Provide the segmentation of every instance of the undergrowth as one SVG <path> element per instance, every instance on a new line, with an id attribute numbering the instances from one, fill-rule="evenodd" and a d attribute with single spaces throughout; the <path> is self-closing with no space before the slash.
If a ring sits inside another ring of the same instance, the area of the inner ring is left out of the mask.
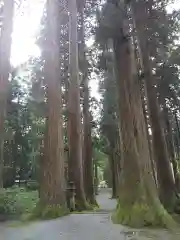
<path id="1" fill-rule="evenodd" d="M 4 220 L 11 218 L 21 218 L 22 215 L 31 213 L 35 207 L 38 201 L 38 192 L 36 191 L 28 191 L 24 188 L 21 188 L 15 187 L 13 188 L 0 190 L 0 215 L 5 218 Z"/>

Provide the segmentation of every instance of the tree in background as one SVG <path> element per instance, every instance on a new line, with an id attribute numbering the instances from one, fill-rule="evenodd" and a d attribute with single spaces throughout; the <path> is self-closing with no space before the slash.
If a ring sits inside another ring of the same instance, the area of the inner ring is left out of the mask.
<path id="1" fill-rule="evenodd" d="M 4 137 L 4 127 L 6 108 L 6 104 L 8 91 L 8 87 L 9 75 L 11 71 L 10 62 L 11 42 L 11 38 L 13 22 L 14 6 L 14 1 L 12 0 L 6 0 L 0 7 L 1 7 L 2 13 L 2 25 L 1 29 L 0 46 L 0 188 L 4 187 L 3 186 L 2 176 L 3 170 L 3 157 Z"/>
<path id="2" fill-rule="evenodd" d="M 100 57 L 100 61 L 99 64 L 104 71 L 104 81 L 102 82 L 100 87 L 103 92 L 103 106 L 101 123 L 101 129 L 102 133 L 105 137 L 107 140 L 107 146 L 106 146 L 109 157 L 109 163 L 108 168 L 110 165 L 110 169 L 112 181 L 112 197 L 115 198 L 118 196 L 118 189 L 117 187 L 119 183 L 120 169 L 120 150 L 119 143 L 120 139 L 118 121 L 119 114 L 118 110 L 117 101 L 117 92 L 115 78 L 115 71 L 113 58 L 113 54 L 106 49 L 102 54 Z"/>
<path id="3" fill-rule="evenodd" d="M 84 187 L 86 198 L 89 203 L 96 206 L 96 202 L 94 194 L 94 190 L 93 167 L 93 157 L 92 134 L 92 116 L 90 112 L 90 105 L 89 82 L 89 68 L 88 70 L 89 64 L 87 58 L 87 50 L 85 42 L 86 38 L 85 26 L 87 13 L 85 15 L 85 9 L 88 13 L 90 7 L 88 7 L 86 1 L 77 1 L 79 16 L 80 14 L 80 28 L 78 33 L 79 37 L 79 70 L 80 70 L 82 74 L 82 78 L 81 82 L 83 93 L 83 129 L 82 138 L 83 142 L 82 151 L 83 173 L 84 181 Z"/>
<path id="4" fill-rule="evenodd" d="M 76 1 L 69 1 L 70 23 L 69 35 L 70 49 L 69 56 L 70 78 L 69 90 L 68 107 L 68 132 L 69 142 L 68 140 L 69 146 L 69 181 L 74 182 L 76 190 L 76 209 L 86 209 L 87 206 L 86 201 L 84 189 L 83 179 L 82 156 L 82 127 L 81 120 L 80 97 L 80 85 L 79 72 L 78 49 L 78 41 L 77 30 L 78 22 L 77 5 Z"/>

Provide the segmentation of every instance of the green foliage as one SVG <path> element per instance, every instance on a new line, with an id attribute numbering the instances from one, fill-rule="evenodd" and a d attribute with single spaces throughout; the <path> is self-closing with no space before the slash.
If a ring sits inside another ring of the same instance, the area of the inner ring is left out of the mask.
<path id="1" fill-rule="evenodd" d="M 9 207 L 8 201 L 8 197 L 7 196 L 3 190 L 1 190 L 0 195 L 0 214 L 5 214 L 9 212 L 10 212 Z"/>
<path id="2" fill-rule="evenodd" d="M 4 187 L 7 188 L 12 186 L 17 176 L 22 180 L 34 179 L 38 180 L 38 174 L 40 150 L 40 145 L 43 137 L 45 126 L 44 116 L 43 112 L 45 103 L 39 100 L 35 99 L 36 92 L 33 92 L 38 89 L 34 87 L 33 82 L 37 81 L 37 77 L 42 78 L 39 72 L 35 74 L 35 71 L 38 71 L 42 72 L 40 60 L 35 59 L 31 59 L 28 64 L 27 69 L 23 67 L 19 69 L 14 69 L 11 80 L 9 88 L 9 92 L 7 102 L 7 112 L 5 126 L 4 160 Z M 28 78 L 22 74 L 24 69 L 27 74 L 28 71 Z"/>
<path id="3" fill-rule="evenodd" d="M 30 213 L 34 208 L 35 207 L 38 200 L 38 192 L 36 191 L 27 192 L 24 188 L 11 188 L 13 189 L 1 190 L 0 195 L 0 215 L 4 215 L 8 217 L 12 217 L 13 216 L 15 217 L 19 217 L 24 214 Z"/>

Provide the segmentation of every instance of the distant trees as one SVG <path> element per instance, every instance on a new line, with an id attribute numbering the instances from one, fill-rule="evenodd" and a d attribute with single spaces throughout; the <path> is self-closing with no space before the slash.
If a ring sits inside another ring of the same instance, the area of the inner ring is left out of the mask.
<path id="1" fill-rule="evenodd" d="M 3 172 L 3 158 L 4 138 L 4 128 L 6 109 L 6 104 L 8 91 L 8 87 L 9 75 L 11 71 L 10 62 L 11 43 L 12 41 L 11 37 L 13 24 L 14 4 L 14 0 L 7 0 L 2 2 L 4 3 L 1 5 L 2 19 L 2 23 L 0 41 L 0 188 L 4 187 L 3 186 L 2 176 Z"/>
<path id="2" fill-rule="evenodd" d="M 69 180 L 74 182 L 76 190 L 76 201 L 77 209 L 86 209 L 86 200 L 85 196 L 83 179 L 82 156 L 82 125 L 81 120 L 80 97 L 80 80 L 79 76 L 78 41 L 78 18 L 77 5 L 76 1 L 69 1 L 70 21 L 70 28 L 69 33 L 70 33 L 69 37 L 70 47 L 69 57 L 70 65 L 70 83 L 69 87 L 68 110 L 68 118 L 69 124 L 68 122 L 69 144 Z"/>

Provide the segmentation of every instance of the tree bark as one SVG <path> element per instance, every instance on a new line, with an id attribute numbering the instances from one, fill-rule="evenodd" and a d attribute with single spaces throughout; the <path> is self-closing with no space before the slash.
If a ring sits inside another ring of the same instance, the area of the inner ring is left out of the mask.
<path id="1" fill-rule="evenodd" d="M 148 47 L 146 27 L 145 19 L 146 13 L 145 7 L 143 3 L 137 3 L 133 1 L 131 3 L 137 34 L 139 41 L 140 50 L 140 54 L 142 58 L 143 67 L 145 80 L 145 85 L 147 93 L 148 103 L 151 122 L 152 130 L 153 142 L 154 152 L 157 168 L 157 175 L 159 187 L 159 193 L 161 201 L 165 207 L 169 208 L 173 206 L 172 205 L 174 200 L 174 184 L 173 177 L 170 164 L 168 157 L 165 139 L 162 129 L 161 125 L 158 101 L 157 102 L 156 90 L 154 87 L 154 78 L 152 74 L 148 52 Z"/>
<path id="2" fill-rule="evenodd" d="M 120 123 L 121 129 L 122 153 L 122 164 L 121 179 L 119 189 L 119 200 L 116 212 L 116 221 L 135 227 L 140 227 L 144 225 L 153 225 L 157 224 L 167 225 L 169 216 L 163 209 L 164 214 L 160 216 L 159 212 L 162 211 L 162 206 L 159 200 L 152 172 L 148 145 L 144 120 L 139 84 L 137 78 L 137 72 L 135 68 L 135 62 L 134 53 L 132 46 L 131 38 L 129 36 L 128 19 L 124 16 L 127 16 L 125 11 L 121 27 L 122 36 L 116 37 L 114 40 L 114 48 L 117 70 L 117 80 L 119 101 Z M 120 7 L 125 10 L 123 5 Z"/>
<path id="3" fill-rule="evenodd" d="M 99 183 L 98 174 L 98 170 L 97 159 L 94 159 L 94 185 L 95 195 L 98 195 L 98 187 Z"/>
<path id="4" fill-rule="evenodd" d="M 179 150 L 180 144 L 180 129 L 177 115 L 177 111 L 175 109 L 174 114 L 175 121 L 176 127 L 176 146 L 177 150 L 175 151 L 177 151 L 178 161 L 180 160 L 180 148 Z"/>
<path id="5" fill-rule="evenodd" d="M 60 69 L 59 54 L 59 25 L 61 22 L 61 15 L 59 15 L 59 4 L 58 0 L 47 0 L 47 25 L 45 42 L 44 55 L 45 59 L 44 74 L 44 81 L 46 85 L 47 108 L 46 129 L 44 140 L 44 154 L 40 162 L 41 166 L 40 195 L 40 204 L 45 207 L 51 206 L 52 207 L 57 207 L 60 205 L 63 209 L 65 206 L 65 192 L 64 169 L 64 149 L 63 142 L 62 119 L 62 114 L 61 83 L 60 74 L 59 67 Z"/>
<path id="6" fill-rule="evenodd" d="M 6 0 L 4 1 L 3 12 L 3 16 L 1 32 L 0 41 L 0 188 L 4 187 L 3 186 L 3 160 L 4 140 L 4 124 L 6 112 L 6 106 L 8 90 L 8 83 L 10 71 L 10 60 L 11 44 L 12 40 L 11 37 L 13 25 L 14 5 L 14 0 Z"/>
<path id="7" fill-rule="evenodd" d="M 167 138 L 167 143 L 169 155 L 170 158 L 172 163 L 174 175 L 175 181 L 176 189 L 179 193 L 180 187 L 180 177 L 178 169 L 178 166 L 175 153 L 175 149 L 173 136 L 172 127 L 169 117 L 170 114 L 167 107 L 166 108 L 166 104 L 164 102 L 163 109 L 164 115 L 165 127 Z"/>
<path id="8" fill-rule="evenodd" d="M 96 204 L 95 196 L 94 196 L 93 175 L 93 167 L 92 148 L 91 127 L 91 115 L 89 109 L 89 91 L 88 87 L 89 83 L 88 74 L 88 69 L 86 56 L 85 51 L 85 33 L 84 18 L 85 0 L 76 1 L 78 2 L 78 8 L 80 16 L 80 21 L 79 40 L 80 44 L 79 45 L 79 59 L 81 64 L 82 80 L 84 93 L 83 106 L 83 153 L 82 151 L 83 157 L 83 172 L 84 188 L 87 201 L 91 204 L 94 205 Z"/>
<path id="9" fill-rule="evenodd" d="M 145 122 L 147 138 L 149 147 L 149 151 L 150 155 L 151 163 L 153 171 L 154 179 L 157 186 L 157 173 L 154 161 L 154 154 L 153 149 L 152 142 L 150 138 L 149 127 L 150 123 L 149 118 L 149 110 L 147 106 L 147 91 L 146 91 L 144 78 L 141 75 L 139 78 L 140 86 L 140 90 L 141 96 L 142 106 Z M 139 44 L 139 40 L 137 37 L 136 32 L 134 29 L 133 33 L 133 43 L 135 48 L 135 52 L 136 64 L 139 74 L 143 71 L 143 67 L 142 58 L 140 54 L 139 48 L 140 48 Z M 135 22 L 133 18 L 132 19 L 132 23 L 134 28 L 135 29 Z"/>
<path id="10" fill-rule="evenodd" d="M 115 154 L 115 153 L 114 149 L 111 149 L 110 151 L 109 160 L 111 168 L 111 172 L 112 184 L 112 198 L 116 198 L 117 196 L 117 181 L 116 172 L 117 174 L 116 169 Z"/>
<path id="11" fill-rule="evenodd" d="M 152 143 L 150 137 L 148 123 L 147 115 L 145 107 L 145 101 L 141 96 L 142 101 L 142 105 L 145 122 L 146 130 L 147 137 L 149 148 L 149 150 L 151 162 L 153 172 L 154 180 L 156 184 L 157 188 L 158 187 L 157 178 L 157 171 L 156 166 L 154 160 L 154 155 Z"/>
<path id="12" fill-rule="evenodd" d="M 84 119 L 83 117 L 84 135 L 84 156 L 83 154 L 84 159 L 83 163 L 84 167 L 84 184 L 86 197 L 89 202 L 94 205 L 96 202 L 94 194 L 93 177 L 93 167 L 92 150 L 92 146 L 91 129 L 91 125 L 89 107 L 89 98 L 88 79 L 86 78 L 84 82 L 84 100 L 83 113 Z"/>
<path id="13" fill-rule="evenodd" d="M 70 51 L 69 55 L 70 67 L 70 84 L 69 88 L 68 111 L 68 119 L 69 141 L 69 181 L 74 182 L 76 190 L 76 208 L 79 210 L 87 208 L 83 183 L 82 159 L 82 155 L 81 122 L 80 97 L 80 85 L 79 76 L 78 53 L 78 48 L 77 25 L 77 10 L 76 1 L 69 1 L 70 22 L 69 26 L 70 30 L 69 39 L 70 37 Z"/>
<path id="14" fill-rule="evenodd" d="M 120 164 L 121 158 L 119 152 L 120 154 L 120 149 L 119 142 L 117 138 L 121 139 L 120 138 L 119 134 L 119 130 L 116 136 L 114 136 L 115 140 L 110 144 L 109 149 L 110 147 L 109 154 L 109 164 L 111 168 L 112 192 L 112 198 L 117 198 L 118 196 L 118 188 L 120 181 Z"/>

